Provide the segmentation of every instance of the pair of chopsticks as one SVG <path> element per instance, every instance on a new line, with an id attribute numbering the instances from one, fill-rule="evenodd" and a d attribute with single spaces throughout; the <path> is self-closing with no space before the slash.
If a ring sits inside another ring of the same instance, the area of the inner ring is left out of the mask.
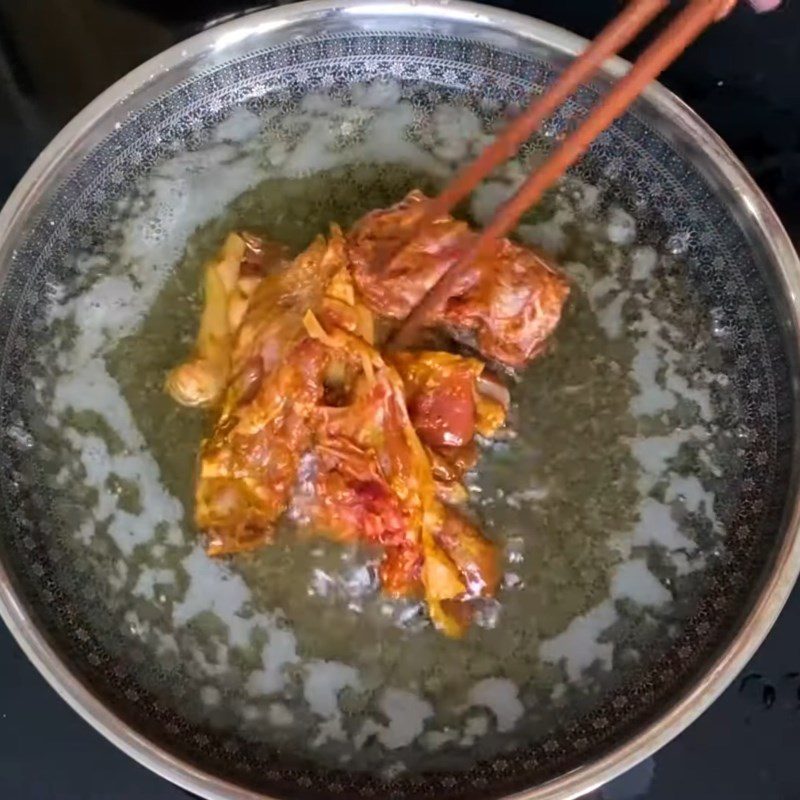
<path id="1" fill-rule="evenodd" d="M 490 243 L 511 233 L 524 213 L 543 196 L 544 192 L 588 149 L 594 139 L 622 115 L 649 83 L 677 58 L 692 41 L 714 22 L 727 16 L 737 0 L 690 0 L 686 6 L 645 50 L 626 75 L 619 80 L 584 120 L 525 181 L 519 189 L 497 212 L 472 245 L 438 280 L 411 311 L 391 342 L 392 347 L 401 348 L 409 346 L 430 317 L 450 296 L 460 277 Z M 417 235 L 433 221 L 447 214 L 501 163 L 515 155 L 520 147 L 548 117 L 601 68 L 603 63 L 633 41 L 669 4 L 669 0 L 630 0 L 624 10 L 593 40 L 582 54 L 567 67 L 558 79 L 484 149 L 477 159 L 465 167 L 427 207 L 415 230 Z"/>

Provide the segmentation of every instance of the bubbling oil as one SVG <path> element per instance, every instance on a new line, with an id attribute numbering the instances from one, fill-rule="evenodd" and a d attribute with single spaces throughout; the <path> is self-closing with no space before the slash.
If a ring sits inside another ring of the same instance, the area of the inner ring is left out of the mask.
<path id="1" fill-rule="evenodd" d="M 718 545 L 712 493 L 697 460 L 684 469 L 680 460 L 713 449 L 716 430 L 705 414 L 700 389 L 693 400 L 679 355 L 675 330 L 692 335 L 692 350 L 707 347 L 703 311 L 688 300 L 673 260 L 635 242 L 635 224 L 622 210 L 602 207 L 591 187 L 571 178 L 520 226 L 519 237 L 555 249 L 575 288 L 548 353 L 510 379 L 513 411 L 505 437 L 485 445 L 479 466 L 469 480 L 472 510 L 503 553 L 505 578 L 497 601 L 487 601 L 463 640 L 445 639 L 430 626 L 420 603 L 388 601 L 379 594 L 375 552 L 299 535 L 284 523 L 274 545 L 220 562 L 206 558 L 191 521 L 198 446 L 211 421 L 201 412 L 179 407 L 163 392 L 164 375 L 190 351 L 198 322 L 201 268 L 230 230 L 244 228 L 300 250 L 334 221 L 345 227 L 369 210 L 396 202 L 412 188 L 435 192 L 438 179 L 401 165 L 355 164 L 302 177 L 265 179 L 240 195 L 219 215 L 196 230 L 142 321 L 103 355 L 102 362 L 127 411 L 116 418 L 142 439 L 116 441 L 102 415 L 70 412 L 63 420 L 84 487 L 71 486 L 72 505 L 61 512 L 81 531 L 79 503 L 99 514 L 105 492 L 113 493 L 113 514 L 152 530 L 129 543 L 102 521 L 91 536 L 67 537 L 65 545 L 96 582 L 110 647 L 122 650 L 133 639 L 151 655 L 150 668 L 141 665 L 142 682 L 193 719 L 329 763 L 379 771 L 400 762 L 405 770 L 468 765 L 514 742 L 535 740 L 566 718 L 586 708 L 676 634 L 691 604 L 693 586 L 712 543 Z M 490 182 L 459 213 L 478 221 L 506 189 Z M 142 481 L 147 470 L 129 460 L 144 453 L 157 486 Z M 141 522 L 155 498 L 163 511 Z M 680 380 L 687 384 L 681 400 L 671 401 Z M 663 361 L 653 370 L 650 347 Z"/>

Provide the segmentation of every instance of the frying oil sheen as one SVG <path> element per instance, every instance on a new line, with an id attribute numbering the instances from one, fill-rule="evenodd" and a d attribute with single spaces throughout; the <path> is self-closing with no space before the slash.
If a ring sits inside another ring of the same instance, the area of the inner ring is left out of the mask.
<path id="1" fill-rule="evenodd" d="M 549 351 L 518 376 L 508 376 L 513 403 L 506 437 L 485 447 L 478 469 L 469 479 L 472 508 L 503 553 L 505 576 L 497 601 L 486 601 L 464 640 L 445 639 L 428 624 L 421 604 L 382 598 L 375 573 L 375 554 L 296 533 L 283 523 L 274 546 L 226 560 L 209 560 L 192 525 L 192 494 L 198 446 L 211 421 L 203 413 L 178 407 L 163 391 L 164 375 L 190 351 L 198 322 L 200 269 L 231 229 L 247 229 L 300 249 L 334 220 L 345 227 L 368 210 L 398 201 L 412 187 L 432 192 L 482 134 L 479 120 L 464 109 L 444 108 L 415 144 L 397 134 L 413 115 L 406 105 L 365 91 L 362 105 L 375 109 L 375 119 L 310 100 L 311 127 L 292 149 L 285 142 L 292 119 L 273 121 L 269 148 L 241 148 L 258 126 L 238 118 L 217 134 L 217 169 L 191 170 L 193 154 L 151 176 L 150 185 L 118 212 L 134 220 L 115 247 L 125 258 L 100 255 L 83 263 L 85 287 L 53 311 L 59 349 L 49 419 L 63 461 L 53 480 L 63 524 L 64 569 L 79 559 L 96 590 L 93 620 L 113 653 L 139 647 L 141 683 L 191 718 L 328 763 L 384 771 L 467 765 L 514 742 L 534 740 L 590 705 L 667 645 L 690 612 L 706 565 L 724 548 L 724 524 L 714 510 L 728 432 L 716 422 L 721 412 L 711 388 L 725 378 L 715 371 L 713 325 L 686 285 L 682 265 L 673 253 L 644 244 L 630 214 L 577 177 L 570 177 L 521 223 L 518 236 L 551 252 L 574 284 L 571 298 Z M 514 189 L 528 166 L 514 161 L 479 188 L 460 213 L 481 224 Z M 375 164 L 341 157 L 342 140 L 352 139 Z M 188 176 L 203 212 L 169 171 Z M 396 142 L 394 163 L 386 154 L 389 140 Z"/>

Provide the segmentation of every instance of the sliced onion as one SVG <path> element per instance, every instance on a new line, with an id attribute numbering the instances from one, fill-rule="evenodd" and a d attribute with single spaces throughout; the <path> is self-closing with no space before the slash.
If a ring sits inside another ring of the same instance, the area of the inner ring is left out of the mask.
<path id="1" fill-rule="evenodd" d="M 493 376 L 484 372 L 476 379 L 476 387 L 478 392 L 485 397 L 491 400 L 498 402 L 503 408 L 507 410 L 510 404 L 510 394 L 508 388 Z"/>
<path id="2" fill-rule="evenodd" d="M 246 231 L 242 231 L 238 234 L 245 243 L 247 249 L 255 255 L 260 256 L 264 250 L 264 242 L 262 238 Z"/>

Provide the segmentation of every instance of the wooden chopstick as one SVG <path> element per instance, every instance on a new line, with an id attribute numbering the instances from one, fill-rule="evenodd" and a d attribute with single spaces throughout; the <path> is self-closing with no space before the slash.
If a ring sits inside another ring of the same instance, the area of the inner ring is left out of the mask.
<path id="1" fill-rule="evenodd" d="M 612 20 L 588 46 L 579 57 L 571 62 L 547 91 L 535 98 L 525 111 L 513 120 L 481 153 L 477 158 L 457 174 L 438 196 L 431 201 L 421 221 L 421 226 L 447 214 L 499 165 L 516 154 L 519 148 L 536 130 L 551 115 L 584 83 L 595 73 L 606 60 L 629 44 L 669 4 L 669 0 L 631 0 L 619 15 Z"/>
<path id="2" fill-rule="evenodd" d="M 558 107 L 599 69 L 603 62 L 626 46 L 669 4 L 669 0 L 630 0 L 621 13 L 611 21 L 577 58 L 571 62 L 547 91 L 533 99 L 528 108 L 503 129 L 493 141 L 483 149 L 479 156 L 458 173 L 439 194 L 429 202 L 414 226 L 410 242 L 393 254 L 386 266 L 387 270 L 406 253 L 408 247 L 418 233 L 435 220 L 449 214 L 458 203 L 465 198 L 499 165 L 516 154 L 519 148 Z"/>
<path id="3" fill-rule="evenodd" d="M 691 0 L 654 42 L 648 46 L 627 74 L 618 81 L 575 131 L 570 134 L 526 180 L 517 192 L 501 207 L 470 248 L 438 280 L 411 311 L 390 343 L 392 348 L 401 349 L 410 345 L 430 314 L 449 298 L 459 278 L 489 244 L 511 232 L 520 218 L 544 193 L 588 148 L 594 139 L 620 117 L 646 86 L 682 53 L 684 49 L 712 23 L 726 15 L 735 4 L 735 0 Z M 505 144 L 484 159 L 485 153 L 441 193 L 449 200 L 453 197 L 464 198 L 500 161 L 494 160 Z M 538 120 L 537 108 L 544 102 L 540 97 L 530 109 L 509 127 L 521 126 L 513 133 L 505 132 L 506 142 L 523 141 L 532 133 L 531 120 Z M 652 16 L 636 16 L 637 21 L 652 19 L 664 5 L 656 9 L 657 0 L 634 0 L 623 15 L 634 7 L 642 14 L 647 10 Z M 595 63 L 593 54 L 591 72 L 582 68 L 573 72 L 588 77 L 598 69 L 603 59 Z M 545 107 L 554 110 L 562 100 L 554 105 L 549 101 L 544 101 Z M 464 178 L 469 171 L 469 182 Z M 559 88 L 558 98 L 564 90 Z M 588 48 L 579 61 L 589 52 Z M 625 27 L 626 33 L 633 29 Z"/>

